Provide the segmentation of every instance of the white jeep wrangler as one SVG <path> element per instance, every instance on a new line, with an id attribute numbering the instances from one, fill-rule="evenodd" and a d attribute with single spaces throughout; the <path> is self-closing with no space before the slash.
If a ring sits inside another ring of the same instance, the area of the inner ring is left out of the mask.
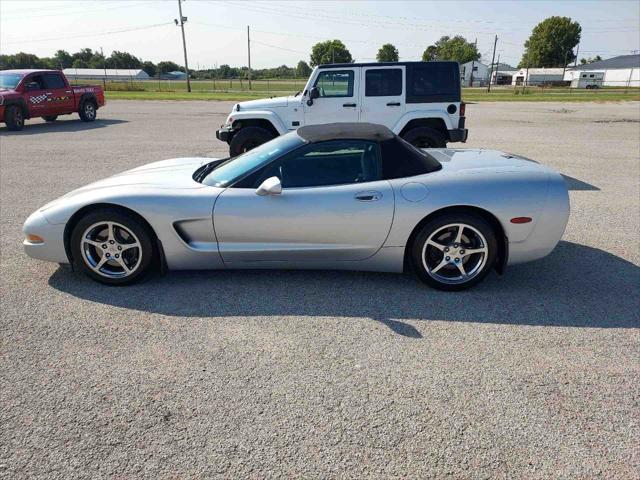
<path id="1" fill-rule="evenodd" d="M 225 124 L 216 133 L 217 138 L 230 144 L 230 156 L 236 156 L 276 137 L 302 126 L 334 122 L 365 122 L 385 125 L 410 143 L 418 147 L 445 147 L 447 142 L 466 142 L 468 132 L 465 128 L 465 107 L 461 100 L 461 93 L 459 67 L 458 62 L 400 62 L 394 63 L 329 64 L 315 67 L 303 91 L 293 96 L 242 102 L 235 105 Z"/>

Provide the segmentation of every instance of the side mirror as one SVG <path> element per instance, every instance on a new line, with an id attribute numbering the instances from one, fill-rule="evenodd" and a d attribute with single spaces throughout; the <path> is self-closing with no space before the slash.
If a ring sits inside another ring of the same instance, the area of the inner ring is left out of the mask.
<path id="1" fill-rule="evenodd" d="M 40 89 L 40 85 L 36 82 L 29 82 L 26 86 L 27 91 L 38 90 Z"/>
<path id="2" fill-rule="evenodd" d="M 320 94 L 319 89 L 316 87 L 312 87 L 309 91 L 309 98 L 307 101 L 307 105 L 309 106 L 313 105 L 313 100 L 317 98 L 319 98 Z"/>
<path id="3" fill-rule="evenodd" d="M 281 182 L 279 178 L 275 176 L 268 178 L 256 189 L 256 194 L 261 196 L 274 195 L 278 195 L 282 193 L 282 187 Z"/>

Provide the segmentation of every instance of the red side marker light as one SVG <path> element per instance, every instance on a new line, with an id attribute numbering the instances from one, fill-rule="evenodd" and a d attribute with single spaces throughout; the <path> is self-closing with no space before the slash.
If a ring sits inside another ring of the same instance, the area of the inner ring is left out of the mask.
<path id="1" fill-rule="evenodd" d="M 521 224 L 528 223 L 532 221 L 532 218 L 528 217 L 515 217 L 510 220 L 511 223 L 516 224 Z"/>

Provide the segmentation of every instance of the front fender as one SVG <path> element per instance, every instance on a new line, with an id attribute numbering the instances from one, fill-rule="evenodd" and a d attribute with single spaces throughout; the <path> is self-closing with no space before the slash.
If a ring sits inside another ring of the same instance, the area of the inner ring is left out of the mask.
<path id="1" fill-rule="evenodd" d="M 228 124 L 232 118 L 234 123 L 238 121 L 247 120 L 266 120 L 270 122 L 280 135 L 287 133 L 288 131 L 284 123 L 276 113 L 266 110 L 260 111 L 247 111 L 245 112 L 241 111 L 230 114 L 227 119 Z"/>

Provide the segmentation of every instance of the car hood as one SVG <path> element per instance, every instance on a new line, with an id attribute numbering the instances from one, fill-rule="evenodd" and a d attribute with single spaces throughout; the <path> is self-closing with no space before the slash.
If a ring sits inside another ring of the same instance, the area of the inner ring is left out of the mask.
<path id="1" fill-rule="evenodd" d="M 502 172 L 529 171 L 547 169 L 536 161 L 517 155 L 494 150 L 476 149 L 446 149 L 425 149 L 425 151 L 431 155 L 442 164 L 444 173 L 473 173 L 494 172 L 498 173 Z"/>
<path id="2" fill-rule="evenodd" d="M 241 112 L 245 110 L 259 110 L 275 108 L 287 107 L 290 102 L 297 102 L 300 100 L 296 97 L 291 96 L 289 97 L 276 97 L 265 99 L 254 100 L 242 102 L 239 103 L 240 109 L 239 111 Z"/>
<path id="3" fill-rule="evenodd" d="M 178 158 L 155 162 L 134 168 L 76 189 L 42 207 L 41 211 L 47 210 L 61 200 L 82 194 L 108 188 L 131 187 L 132 191 L 139 188 L 150 187 L 160 189 L 193 189 L 202 188 L 203 185 L 193 180 L 192 176 L 196 169 L 204 163 L 214 160 L 214 158 Z"/>
<path id="4" fill-rule="evenodd" d="M 14 90 L 12 89 L 4 88 L 0 87 L 0 96 L 3 97 L 7 97 L 17 95 L 19 94 Z"/>

